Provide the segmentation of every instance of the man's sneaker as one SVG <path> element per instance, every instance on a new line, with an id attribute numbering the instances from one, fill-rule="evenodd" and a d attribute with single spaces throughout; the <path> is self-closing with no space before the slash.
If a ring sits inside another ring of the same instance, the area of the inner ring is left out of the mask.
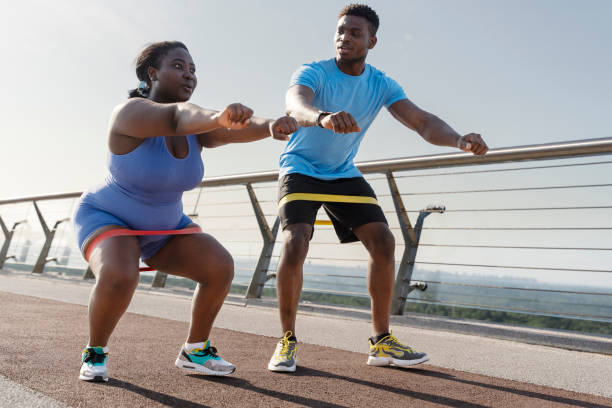
<path id="1" fill-rule="evenodd" d="M 293 335 L 292 331 L 287 331 L 277 345 L 274 353 L 268 365 L 268 370 L 280 372 L 296 372 L 297 354 L 297 340 L 289 340 Z"/>
<path id="2" fill-rule="evenodd" d="M 176 366 L 188 371 L 210 375 L 223 376 L 228 375 L 234 372 L 236 367 L 223 359 L 217 355 L 217 351 L 215 347 L 210 346 L 210 341 L 208 340 L 204 343 L 204 347 L 188 351 L 183 345 L 179 354 L 175 362 Z"/>
<path id="3" fill-rule="evenodd" d="M 108 357 L 108 353 L 105 352 L 103 347 L 88 347 L 83 350 L 81 360 L 82 363 L 79 378 L 81 380 L 95 382 L 104 382 L 108 381 L 108 371 L 106 365 Z"/>
<path id="4" fill-rule="evenodd" d="M 429 360 L 428 355 L 416 351 L 410 347 L 402 344 L 391 333 L 374 344 L 371 338 L 369 341 L 369 356 L 367 364 L 374 366 L 385 366 L 392 365 L 405 367 L 422 363 Z"/>

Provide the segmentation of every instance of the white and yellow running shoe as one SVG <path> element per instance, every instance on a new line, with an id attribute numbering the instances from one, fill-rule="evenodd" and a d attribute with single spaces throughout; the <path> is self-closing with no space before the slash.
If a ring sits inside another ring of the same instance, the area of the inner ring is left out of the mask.
<path id="1" fill-rule="evenodd" d="M 291 331 L 287 331 L 278 343 L 274 353 L 267 367 L 269 371 L 284 372 L 295 372 L 297 364 L 297 341 Z"/>
<path id="2" fill-rule="evenodd" d="M 369 356 L 367 362 L 368 365 L 377 366 L 386 366 L 391 365 L 405 367 L 420 364 L 429 360 L 429 357 L 424 353 L 418 352 L 412 348 L 399 342 L 391 333 L 375 343 L 369 338 Z"/>

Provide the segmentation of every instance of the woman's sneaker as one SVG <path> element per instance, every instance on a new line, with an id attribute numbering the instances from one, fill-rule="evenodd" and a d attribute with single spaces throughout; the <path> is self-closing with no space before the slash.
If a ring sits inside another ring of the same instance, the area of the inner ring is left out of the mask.
<path id="1" fill-rule="evenodd" d="M 101 347 L 86 347 L 82 353 L 81 361 L 82 363 L 79 378 L 81 380 L 95 382 L 104 382 L 108 381 L 108 371 L 106 365 L 108 358 L 108 352 L 105 352 L 105 348 Z"/>
<path id="2" fill-rule="evenodd" d="M 183 344 L 179 354 L 175 362 L 176 366 L 188 371 L 210 375 L 222 376 L 231 374 L 235 371 L 236 367 L 223 359 L 217 355 L 217 351 L 215 347 L 210 346 L 210 341 L 207 340 L 202 348 L 199 348 L 188 351 Z"/>
<path id="3" fill-rule="evenodd" d="M 375 343 L 369 338 L 369 356 L 366 364 L 376 366 L 385 366 L 392 365 L 405 367 L 422 363 L 429 360 L 428 355 L 416 351 L 410 347 L 401 343 L 391 333 Z"/>
<path id="4" fill-rule="evenodd" d="M 274 353 L 268 365 L 268 370 L 280 372 L 295 372 L 297 363 L 297 341 L 291 331 L 287 331 L 278 343 Z"/>

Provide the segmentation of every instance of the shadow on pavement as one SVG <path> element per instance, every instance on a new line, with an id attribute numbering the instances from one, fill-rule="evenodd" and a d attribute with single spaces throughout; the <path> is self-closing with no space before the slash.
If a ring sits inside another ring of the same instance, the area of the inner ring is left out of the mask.
<path id="1" fill-rule="evenodd" d="M 209 406 L 203 405 L 162 393 L 141 387 L 131 383 L 119 380 L 110 377 L 108 383 L 98 383 L 113 387 L 114 387 L 133 392 L 158 403 L 172 407 L 199 408 L 210 408 Z"/>
<path id="2" fill-rule="evenodd" d="M 588 408 L 597 407 L 612 407 L 601 405 L 595 405 L 592 403 L 573 399 L 524 390 L 510 388 L 492 384 L 483 383 L 471 380 L 462 379 L 452 375 L 435 371 L 423 370 L 410 370 L 414 374 L 437 378 L 487 388 L 537 399 Z M 401 370 L 405 370 L 398 367 L 389 367 L 386 369 Z"/>
<path id="3" fill-rule="evenodd" d="M 376 390 L 383 390 L 404 396 L 452 407 L 469 407 L 484 408 L 485 406 L 452 398 L 434 395 L 388 386 L 383 384 L 331 373 L 302 366 L 300 366 L 295 373 L 276 373 L 272 374 L 285 378 L 293 376 L 302 377 L 319 377 L 344 381 L 373 388 Z M 201 375 L 190 374 L 189 376 L 195 378 L 224 384 L 255 392 L 285 401 L 297 403 L 310 407 L 344 407 L 343 405 L 339 405 L 328 402 L 281 392 L 275 390 L 262 388 L 254 385 L 247 380 L 233 377 L 212 377 Z"/>
<path id="4" fill-rule="evenodd" d="M 274 390 L 259 387 L 253 384 L 249 381 L 241 378 L 231 377 L 220 377 L 192 374 L 188 374 L 189 377 L 235 387 L 254 392 L 284 401 L 296 403 L 309 407 L 320 407 L 343 408 L 348 408 L 347 406 L 334 404 L 327 401 L 323 401 L 297 395 L 294 395 Z"/>

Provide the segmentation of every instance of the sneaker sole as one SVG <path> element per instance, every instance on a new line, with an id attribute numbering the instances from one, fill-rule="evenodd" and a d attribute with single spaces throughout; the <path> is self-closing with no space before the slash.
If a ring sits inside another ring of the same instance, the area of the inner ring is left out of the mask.
<path id="1" fill-rule="evenodd" d="M 369 356 L 367 361 L 367 365 L 376 366 L 387 366 L 392 365 L 402 367 L 407 367 L 417 365 L 429 361 L 429 357 L 425 356 L 419 359 L 409 360 L 401 360 L 390 357 L 379 357 Z"/>
<path id="2" fill-rule="evenodd" d="M 199 373 L 207 375 L 218 376 L 226 376 L 232 374 L 235 370 L 235 368 L 227 371 L 214 371 L 207 368 L 201 365 L 185 361 L 181 359 L 176 359 L 175 364 L 176 366 L 186 371 Z"/>
<path id="3" fill-rule="evenodd" d="M 88 377 L 81 375 L 79 375 L 79 379 L 84 381 L 91 382 L 108 382 L 108 377 L 100 376 Z"/>
<path id="4" fill-rule="evenodd" d="M 296 370 L 297 364 L 293 364 L 292 366 L 277 366 L 270 364 L 269 363 L 267 367 L 269 371 L 280 372 L 295 372 Z"/>

